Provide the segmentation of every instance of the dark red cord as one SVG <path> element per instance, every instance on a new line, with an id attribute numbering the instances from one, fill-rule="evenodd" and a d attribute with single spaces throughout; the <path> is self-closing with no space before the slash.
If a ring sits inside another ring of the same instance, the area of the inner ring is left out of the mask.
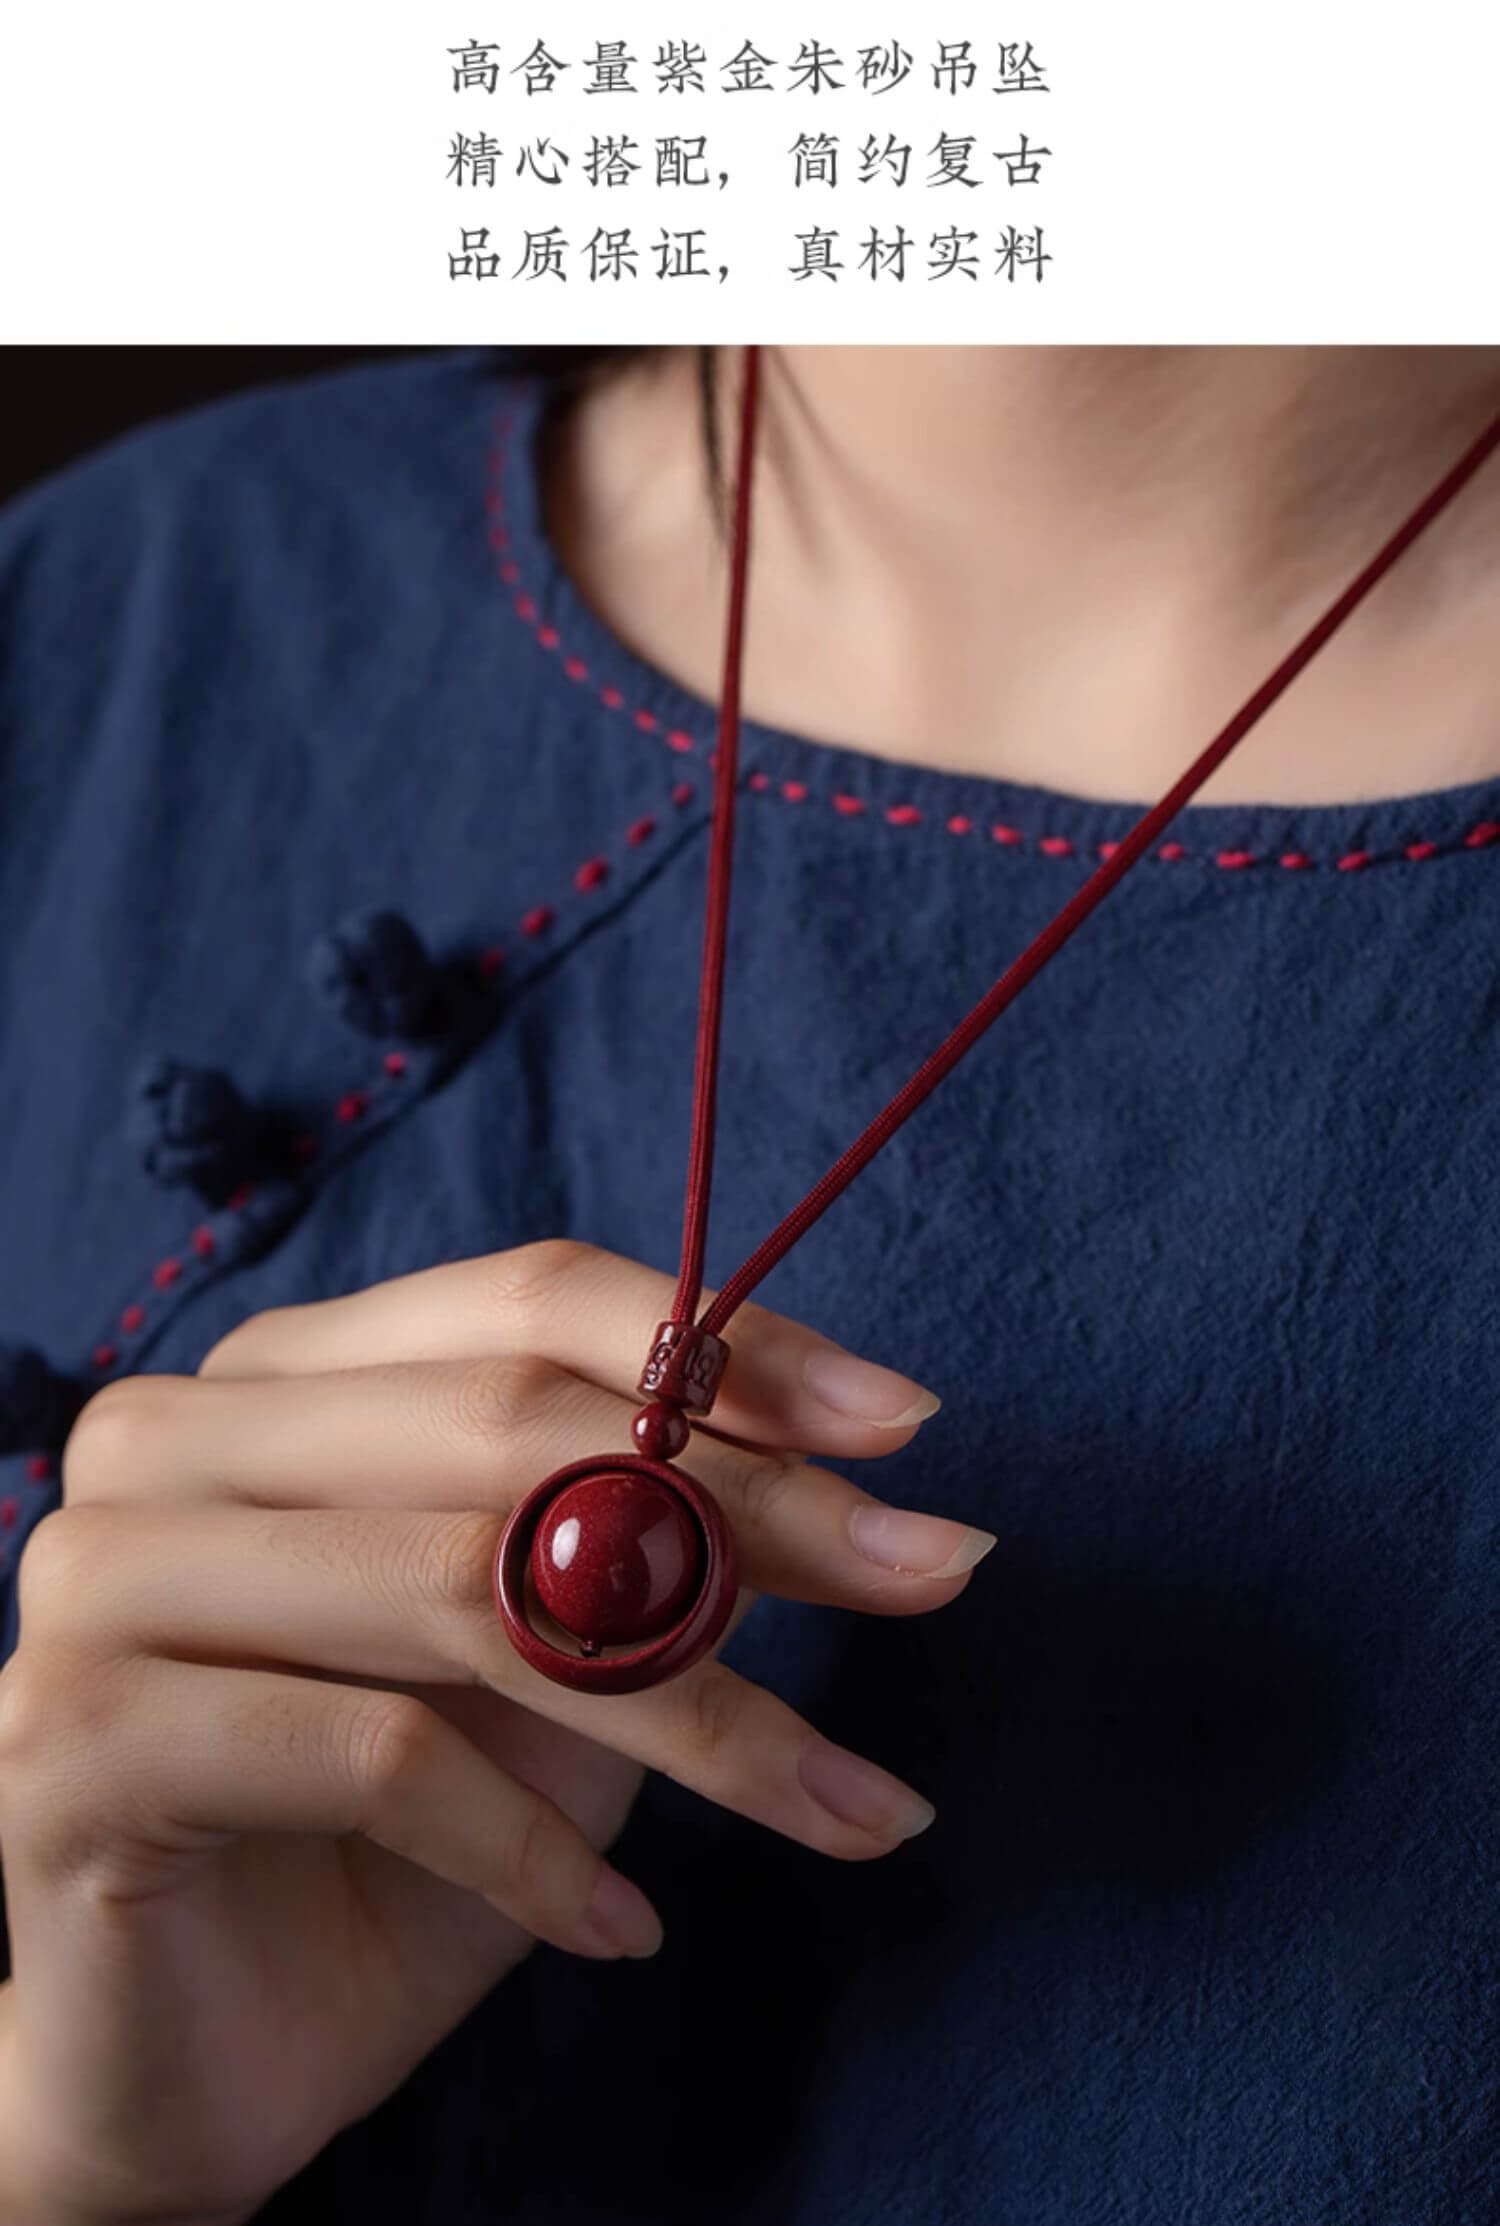
<path id="1" fill-rule="evenodd" d="M 691 1324 L 701 1294 L 714 1149 L 717 1072 L 737 774 L 743 641 L 759 379 L 759 348 L 752 345 L 744 351 L 728 615 L 715 759 L 714 808 L 709 863 L 695 1067 L 695 1087 L 680 1276 L 669 1319 Z"/>
<path id="2" fill-rule="evenodd" d="M 1144 816 L 849 1148 L 722 1288 L 703 1316 L 700 1327 L 717 1336 L 748 1295 L 824 1212 L 1161 835 L 1167 826 L 1417 537 L 1435 519 L 1500 444 L 1499 415 L 1155 806 Z M 712 1153 L 714 1104 L 737 756 L 750 488 L 758 394 L 758 349 L 746 350 L 724 682 L 717 744 L 713 846 L 710 862 L 692 1145 L 682 1269 L 671 1319 L 690 1322 L 701 1291 Z"/>

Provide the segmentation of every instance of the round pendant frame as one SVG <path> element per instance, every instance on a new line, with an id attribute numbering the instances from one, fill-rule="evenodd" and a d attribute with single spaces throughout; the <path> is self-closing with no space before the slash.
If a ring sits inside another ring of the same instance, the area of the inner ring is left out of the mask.
<path id="1" fill-rule="evenodd" d="M 584 1457 L 553 1472 L 522 1499 L 508 1519 L 496 1552 L 493 1576 L 495 1605 L 513 1646 L 525 1661 L 555 1682 L 585 1693 L 623 1693 L 645 1689 L 675 1676 L 706 1654 L 722 1635 L 732 1613 L 739 1586 L 736 1548 L 730 1528 L 715 1498 L 676 1464 L 635 1453 Z M 590 1655 L 555 1646 L 533 1627 L 525 1591 L 532 1546 L 546 1510 L 565 1489 L 592 1476 L 623 1473 L 646 1476 L 683 1502 L 699 1530 L 704 1553 L 700 1587 L 680 1621 L 641 1646 Z"/>

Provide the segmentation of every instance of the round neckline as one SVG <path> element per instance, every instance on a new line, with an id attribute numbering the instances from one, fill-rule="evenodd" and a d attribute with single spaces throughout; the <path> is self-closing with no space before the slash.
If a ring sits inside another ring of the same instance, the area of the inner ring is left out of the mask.
<path id="1" fill-rule="evenodd" d="M 573 582 L 547 530 L 542 493 L 541 441 L 548 390 L 546 376 L 507 369 L 503 363 L 491 423 L 489 495 L 490 539 L 502 587 L 533 638 L 535 653 L 553 659 L 564 685 L 591 703 L 601 729 L 624 746 L 706 759 L 713 746 L 718 708 L 632 650 L 593 609 Z M 741 774 L 747 785 L 795 803 L 822 801 L 848 822 L 988 833 L 1017 852 L 1062 856 L 1119 840 L 1155 799 L 1101 800 L 1033 784 L 889 758 L 745 717 L 741 724 Z M 1244 866 L 1267 862 L 1309 868 L 1419 859 L 1500 841 L 1500 775 L 1484 780 L 1401 796 L 1323 804 L 1190 804 L 1179 814 L 1159 855 Z"/>

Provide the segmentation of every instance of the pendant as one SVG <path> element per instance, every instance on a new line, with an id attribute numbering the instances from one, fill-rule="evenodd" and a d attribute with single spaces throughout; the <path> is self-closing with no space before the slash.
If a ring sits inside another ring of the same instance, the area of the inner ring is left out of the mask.
<path id="1" fill-rule="evenodd" d="M 644 1689 L 681 1672 L 712 1649 L 727 1625 L 739 1590 L 734 1539 L 716 1499 L 674 1462 L 691 1436 L 686 1414 L 708 1412 L 728 1357 L 728 1346 L 692 1325 L 661 1324 L 638 1388 L 653 1395 L 631 1424 L 637 1452 L 598 1454 L 569 1463 L 544 1479 L 514 1508 L 502 1534 L 493 1571 L 497 1611 L 518 1654 L 543 1674 L 577 1691 L 621 1693 Z M 537 1627 L 544 1617 L 557 1637 Z"/>

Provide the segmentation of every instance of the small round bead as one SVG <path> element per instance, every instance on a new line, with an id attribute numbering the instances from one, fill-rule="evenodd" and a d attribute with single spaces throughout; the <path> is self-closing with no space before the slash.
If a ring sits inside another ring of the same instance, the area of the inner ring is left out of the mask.
<path id="1" fill-rule="evenodd" d="M 542 1605 L 566 1631 L 593 1644 L 638 1644 L 671 1628 L 681 1617 L 703 1582 L 703 1551 L 698 1526 L 686 1503 L 666 1486 L 639 1474 L 603 1470 L 568 1487 L 552 1502 L 537 1529 L 530 1556 L 533 1579 Z"/>
<path id="2" fill-rule="evenodd" d="M 634 1417 L 631 1428 L 632 1437 L 639 1452 L 647 1458 L 671 1461 L 684 1450 L 690 1438 L 690 1426 L 681 1410 L 666 1401 L 655 1401 L 641 1409 Z"/>

